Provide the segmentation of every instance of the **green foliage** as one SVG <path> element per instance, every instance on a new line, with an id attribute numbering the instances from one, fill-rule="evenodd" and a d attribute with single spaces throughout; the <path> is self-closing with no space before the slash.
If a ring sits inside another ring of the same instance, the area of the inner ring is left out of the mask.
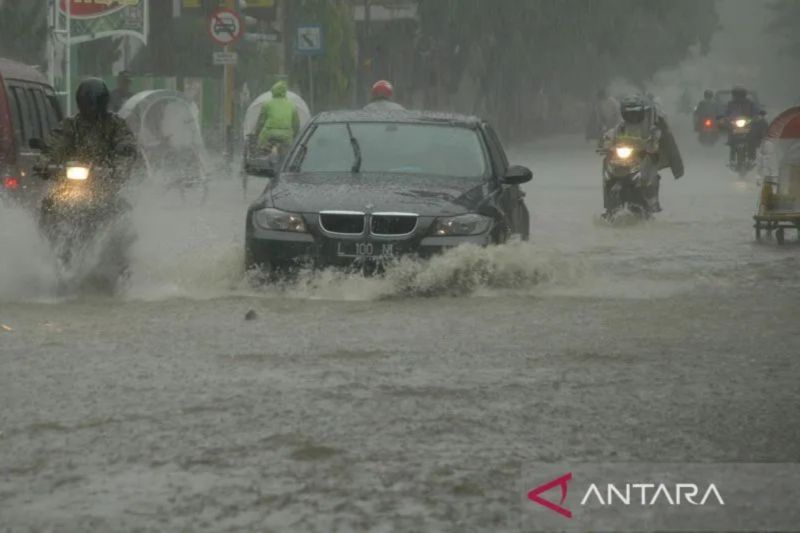
<path id="1" fill-rule="evenodd" d="M 8 0 L 0 3 L 0 56 L 17 60 L 29 64 L 42 65 L 45 61 L 45 49 L 48 36 L 47 19 L 47 2 L 43 0 Z"/>
<path id="2" fill-rule="evenodd" d="M 106 38 L 99 39 L 83 43 L 75 47 L 78 57 L 77 61 L 79 70 L 78 75 L 101 75 L 111 73 L 114 63 L 122 57 L 121 44 L 123 39 L 106 37 Z"/>
<path id="3" fill-rule="evenodd" d="M 176 19 L 172 17 L 172 2 L 150 2 L 150 33 L 148 43 L 133 60 L 131 68 L 134 72 L 159 76 L 178 76 L 217 77 L 221 76 L 221 68 L 212 66 L 212 53 L 219 48 L 213 44 L 207 33 L 205 16 L 186 15 Z"/>
<path id="4" fill-rule="evenodd" d="M 334 107 L 340 107 L 346 103 L 353 88 L 356 67 L 355 50 L 355 32 L 350 4 L 343 0 L 300 0 L 296 2 L 288 2 L 289 14 L 289 28 L 294 28 L 301 24 L 320 24 L 323 28 L 325 52 L 323 56 L 313 58 L 312 63 L 315 87 L 315 106 L 317 110 Z M 292 86 L 296 85 L 303 88 L 304 98 L 310 100 L 307 93 L 309 85 L 308 58 L 295 55 L 290 65 L 290 81 Z M 287 42 L 290 47 L 294 43 Z"/>
<path id="5" fill-rule="evenodd" d="M 420 26 L 420 45 L 427 56 L 434 58 L 439 75 L 446 79 L 448 88 L 456 87 L 466 75 L 478 82 L 483 100 L 478 107 L 490 114 L 513 117 L 517 103 L 508 95 L 534 91 L 545 85 L 558 87 L 558 93 L 586 97 L 613 78 L 621 77 L 640 84 L 662 68 L 676 64 L 685 57 L 692 46 L 698 45 L 706 52 L 719 22 L 713 0 L 491 0 L 419 0 Z"/>
<path id="6" fill-rule="evenodd" d="M 800 53 L 800 3 L 796 0 L 778 0 L 770 6 L 774 13 L 773 18 L 769 26 L 769 30 L 785 38 L 785 43 L 781 50 L 785 54 L 797 57 Z"/>

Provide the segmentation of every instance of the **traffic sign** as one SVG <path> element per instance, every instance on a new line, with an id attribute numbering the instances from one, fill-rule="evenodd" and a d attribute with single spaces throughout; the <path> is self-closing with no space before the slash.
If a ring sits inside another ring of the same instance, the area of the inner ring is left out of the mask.
<path id="1" fill-rule="evenodd" d="M 208 28 L 211 38 L 217 43 L 224 46 L 233 44 L 241 38 L 244 30 L 244 24 L 240 16 L 232 10 L 223 8 L 214 12 L 210 17 L 208 23 Z"/>
<path id="2" fill-rule="evenodd" d="M 243 37 L 245 41 L 253 42 L 270 43 L 276 43 L 281 42 L 281 32 L 270 32 L 268 33 L 245 33 Z"/>
<path id="3" fill-rule="evenodd" d="M 305 25 L 297 27 L 297 35 L 296 50 L 299 54 L 310 55 L 319 55 L 323 53 L 323 38 L 321 25 Z"/>
<path id="4" fill-rule="evenodd" d="M 238 54 L 235 52 L 213 52 L 213 65 L 236 65 L 238 62 Z"/>

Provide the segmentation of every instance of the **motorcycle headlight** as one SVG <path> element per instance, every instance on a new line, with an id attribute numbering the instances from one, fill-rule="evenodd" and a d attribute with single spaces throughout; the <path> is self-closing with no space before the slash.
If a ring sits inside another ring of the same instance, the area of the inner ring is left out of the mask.
<path id="1" fill-rule="evenodd" d="M 66 170 L 66 176 L 68 180 L 84 181 L 88 179 L 90 171 L 88 167 L 82 166 L 68 166 Z"/>
<path id="2" fill-rule="evenodd" d="M 492 224 L 491 218 L 476 214 L 467 214 L 453 217 L 444 218 L 440 218 L 435 221 L 433 228 L 433 234 L 437 236 L 465 236 L 482 234 L 488 230 Z"/>
<path id="3" fill-rule="evenodd" d="M 619 159 L 623 159 L 623 160 L 627 159 L 631 157 L 634 151 L 632 147 L 626 146 L 618 146 L 615 150 L 616 155 Z"/>
<path id="4" fill-rule="evenodd" d="M 735 120 L 735 122 L 734 123 L 737 128 L 744 128 L 747 124 L 747 120 L 742 118 Z"/>
<path id="5" fill-rule="evenodd" d="M 255 225 L 263 229 L 277 231 L 282 231 L 304 233 L 308 231 L 303 219 L 301 215 L 270 208 L 264 208 L 254 212 L 253 217 L 253 221 Z"/>

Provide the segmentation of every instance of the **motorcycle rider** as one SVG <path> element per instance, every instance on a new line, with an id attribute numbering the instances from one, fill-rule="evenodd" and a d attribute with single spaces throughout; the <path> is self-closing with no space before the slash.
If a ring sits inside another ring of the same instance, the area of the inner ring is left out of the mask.
<path id="1" fill-rule="evenodd" d="M 281 80 L 275 83 L 271 89 L 272 98 L 264 103 L 255 130 L 258 134 L 258 148 L 265 152 L 272 152 L 276 147 L 281 160 L 285 154 L 289 146 L 300 130 L 300 120 L 298 111 L 294 103 L 287 98 L 288 87 L 285 81 Z"/>
<path id="2" fill-rule="evenodd" d="M 620 104 L 612 97 L 610 97 L 605 89 L 600 89 L 596 94 L 596 101 L 590 113 L 586 129 L 586 140 L 595 140 L 602 139 L 604 134 L 619 124 L 621 119 L 620 112 Z"/>
<path id="3" fill-rule="evenodd" d="M 118 190 L 129 178 L 131 168 L 137 154 L 137 145 L 134 135 L 124 120 L 115 114 L 109 111 L 110 93 L 102 79 L 90 78 L 81 82 L 76 92 L 77 115 L 64 119 L 60 126 L 53 131 L 37 167 L 43 169 L 50 165 L 63 165 L 72 160 L 108 168 L 114 170 L 101 178 L 107 186 L 113 184 Z"/>
<path id="4" fill-rule="evenodd" d="M 641 176 L 643 192 L 648 209 L 652 214 L 661 211 L 659 200 L 659 170 L 670 166 L 675 179 L 680 178 L 684 172 L 682 159 L 665 118 L 650 99 L 637 96 L 624 98 L 620 105 L 621 122 L 614 128 L 606 133 L 601 142 L 602 151 L 609 151 L 619 144 L 627 144 L 645 153 L 641 163 Z M 607 211 L 613 207 L 612 202 L 608 195 L 609 191 L 604 191 L 604 206 Z"/>
<path id="5" fill-rule="evenodd" d="M 404 110 L 403 106 L 393 100 L 394 89 L 391 83 L 385 80 L 380 80 L 373 85 L 371 89 L 371 99 L 370 103 L 363 107 L 365 111 L 381 111 Z"/>
<path id="6" fill-rule="evenodd" d="M 64 120 L 52 133 L 35 170 L 44 179 L 52 177 L 52 165 L 56 165 L 58 176 L 72 162 L 90 166 L 92 177 L 87 190 L 89 202 L 78 207 L 70 203 L 69 196 L 62 196 L 67 180 L 59 181 L 42 200 L 39 222 L 40 230 L 50 241 L 58 256 L 60 267 L 70 270 L 76 253 L 84 239 L 91 241 L 99 229 L 114 228 L 111 232 L 105 233 L 97 270 L 91 270 L 91 277 L 113 287 L 128 270 L 127 251 L 135 236 L 129 223 L 112 224 L 130 210 L 130 206 L 120 193 L 124 185 L 128 182 L 138 151 L 134 136 L 124 120 L 108 110 L 110 97 L 109 89 L 101 79 L 91 78 L 81 82 L 76 92 L 77 114 Z M 71 227 L 66 231 L 59 221 L 69 222 Z"/>
<path id="7" fill-rule="evenodd" d="M 714 96 L 714 92 L 711 90 L 705 90 L 703 100 L 698 103 L 694 110 L 694 125 L 695 131 L 701 131 L 704 121 L 709 118 L 716 119 L 717 115 L 717 105 Z"/>
<path id="8" fill-rule="evenodd" d="M 729 125 L 733 120 L 743 117 L 752 120 L 759 114 L 759 107 L 748 95 L 748 91 L 744 87 L 736 86 L 731 90 L 732 98 L 727 104 L 724 117 Z M 751 131 L 747 140 L 747 155 L 750 160 L 755 160 L 758 145 Z M 730 148 L 729 156 L 730 164 L 735 164 L 736 156 L 736 150 L 732 140 L 732 128 L 729 127 L 729 131 L 728 144 Z"/>

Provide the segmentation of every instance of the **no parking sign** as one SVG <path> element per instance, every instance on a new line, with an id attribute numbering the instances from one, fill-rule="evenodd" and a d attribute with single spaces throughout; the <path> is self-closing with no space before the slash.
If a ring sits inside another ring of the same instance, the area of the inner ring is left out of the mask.
<path id="1" fill-rule="evenodd" d="M 244 24 L 240 16 L 232 10 L 223 8 L 216 11 L 210 16 L 208 26 L 209 34 L 214 41 L 220 45 L 227 46 L 236 43 L 243 35 Z"/>

